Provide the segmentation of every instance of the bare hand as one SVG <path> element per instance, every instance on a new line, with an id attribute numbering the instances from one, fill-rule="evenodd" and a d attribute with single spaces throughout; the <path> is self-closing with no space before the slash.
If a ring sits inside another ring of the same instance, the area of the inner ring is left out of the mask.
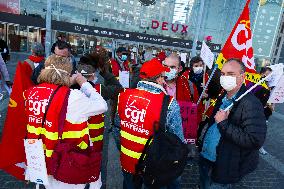
<path id="1" fill-rule="evenodd" d="M 218 123 L 219 123 L 229 118 L 228 117 L 228 116 L 230 112 L 229 111 L 219 110 L 216 114 L 214 118 L 215 118 L 215 122 Z"/>
<path id="2" fill-rule="evenodd" d="M 203 98 L 208 98 L 208 94 L 206 93 L 204 93 L 202 97 Z"/>
<path id="3" fill-rule="evenodd" d="M 87 82 L 87 79 L 83 76 L 81 75 L 83 74 L 78 73 L 76 78 L 76 82 L 81 86 L 83 85 L 83 83 Z"/>
<path id="4" fill-rule="evenodd" d="M 77 74 L 73 74 L 70 78 L 70 81 L 71 85 L 72 85 L 76 84 L 76 80 Z"/>

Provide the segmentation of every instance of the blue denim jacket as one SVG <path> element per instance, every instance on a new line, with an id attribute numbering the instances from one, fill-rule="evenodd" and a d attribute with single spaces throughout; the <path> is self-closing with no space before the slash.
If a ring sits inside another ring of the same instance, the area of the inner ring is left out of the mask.
<path id="1" fill-rule="evenodd" d="M 217 127 L 217 123 L 215 122 L 214 124 L 210 126 L 205 136 L 201 153 L 201 156 L 213 162 L 217 161 L 216 160 L 216 149 L 220 139 L 221 135 L 218 128 Z M 222 100 L 222 104 L 223 103 L 220 108 L 220 109 L 224 109 L 230 105 L 234 100 L 236 95 L 234 95 L 232 99 L 228 99 L 226 95 Z"/>
<path id="2" fill-rule="evenodd" d="M 183 141 L 184 141 L 184 138 L 182 126 L 182 120 L 180 112 L 180 108 L 176 100 L 174 98 L 173 100 L 169 107 L 167 114 L 166 126 L 166 130 L 176 135 Z M 149 82 L 139 81 L 137 85 L 138 90 L 139 89 L 142 89 L 151 92 L 158 93 L 165 92 L 160 88 L 159 88 L 156 86 L 157 84 Z M 119 116 L 116 116 L 117 119 L 115 119 L 115 125 L 118 126 L 120 122 Z"/>

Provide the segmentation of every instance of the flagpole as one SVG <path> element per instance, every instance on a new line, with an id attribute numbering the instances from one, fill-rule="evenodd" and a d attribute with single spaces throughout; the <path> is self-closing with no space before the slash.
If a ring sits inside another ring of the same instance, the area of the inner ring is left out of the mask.
<path id="1" fill-rule="evenodd" d="M 199 103 L 200 103 L 203 96 L 205 92 L 209 85 L 209 84 L 213 77 L 215 73 L 218 68 L 218 66 L 219 65 L 215 64 L 214 68 L 208 80 L 208 81 L 204 87 L 202 92 L 200 96 L 198 102 L 197 100 L 197 105 L 199 105 Z"/>
<path id="2" fill-rule="evenodd" d="M 46 57 L 50 55 L 51 41 L 51 26 L 52 8 L 52 4 L 51 0 L 47 0 L 47 4 L 46 17 L 46 29 L 45 46 L 45 53 Z"/>

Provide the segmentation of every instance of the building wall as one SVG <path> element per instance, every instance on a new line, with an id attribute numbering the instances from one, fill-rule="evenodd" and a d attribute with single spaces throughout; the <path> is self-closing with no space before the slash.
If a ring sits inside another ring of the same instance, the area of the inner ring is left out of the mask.
<path id="1" fill-rule="evenodd" d="M 193 39 L 194 34 L 196 27 L 200 5 L 200 0 L 157 0 L 155 5 L 147 6 L 142 6 L 138 0 L 59 0 L 53 0 L 53 19 L 56 20 L 87 25 L 137 32 L 143 33 L 188 39 Z M 202 22 L 202 27 L 200 35 L 200 41 L 205 37 L 203 36 L 212 35 L 214 43 L 224 43 L 234 24 L 241 12 L 245 4 L 246 0 L 205 0 L 204 12 Z M 46 6 L 46 0 L 21 0 L 21 14 L 25 11 L 29 14 L 32 14 L 44 17 L 45 13 L 44 10 Z M 165 21 L 169 23 L 176 23 L 189 25 L 188 33 L 184 34 L 180 32 L 173 32 L 170 30 L 167 31 L 161 30 L 161 26 L 155 30 L 151 28 L 151 22 L 153 19 L 161 22 Z M 257 7 L 257 1 L 251 1 L 251 18 L 253 23 L 254 17 Z"/>

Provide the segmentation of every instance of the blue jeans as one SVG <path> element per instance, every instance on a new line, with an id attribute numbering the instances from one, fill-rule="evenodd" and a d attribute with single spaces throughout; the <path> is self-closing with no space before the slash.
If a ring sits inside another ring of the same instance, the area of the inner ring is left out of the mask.
<path id="1" fill-rule="evenodd" d="M 216 183 L 211 180 L 211 175 L 213 163 L 200 156 L 199 160 L 199 164 L 200 182 L 200 189 L 231 189 L 232 187 L 232 185 L 230 184 L 222 184 Z"/>
<path id="2" fill-rule="evenodd" d="M 143 182 L 142 184 L 141 182 L 141 185 L 135 187 L 133 180 L 133 174 L 127 172 L 123 170 L 122 169 L 124 179 L 123 182 L 123 189 L 142 189 Z M 172 182 L 168 185 L 164 187 L 160 188 L 161 189 L 180 189 L 180 183 L 181 177 L 178 177 L 177 179 Z M 148 189 L 149 188 L 144 185 L 144 189 Z"/>

